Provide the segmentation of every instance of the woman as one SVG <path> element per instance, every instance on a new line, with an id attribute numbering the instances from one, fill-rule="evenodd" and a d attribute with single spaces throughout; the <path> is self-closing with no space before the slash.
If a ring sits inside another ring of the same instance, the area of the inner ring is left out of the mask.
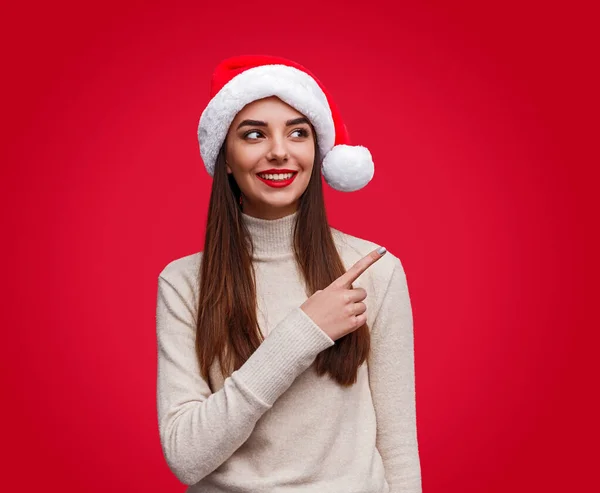
<path id="1" fill-rule="evenodd" d="M 422 491 L 416 427 L 412 312 L 405 275 L 400 259 L 371 242 L 342 232 L 327 225 L 321 176 L 335 189 L 350 192 L 364 187 L 373 177 L 372 157 L 365 147 L 352 146 L 338 110 L 320 82 L 307 69 L 290 60 L 264 56 L 243 56 L 227 59 L 218 66 L 212 78 L 211 99 L 200 119 L 198 133 L 202 160 L 213 179 L 203 251 L 170 262 L 159 275 L 157 305 L 158 372 L 157 399 L 160 440 L 167 465 L 190 492 L 307 492 L 414 493 Z"/>

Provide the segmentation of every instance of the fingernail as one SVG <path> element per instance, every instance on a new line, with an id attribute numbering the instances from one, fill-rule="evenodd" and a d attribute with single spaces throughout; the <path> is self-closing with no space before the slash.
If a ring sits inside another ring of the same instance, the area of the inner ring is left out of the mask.
<path id="1" fill-rule="evenodd" d="M 381 247 L 376 251 L 381 255 L 383 255 L 387 251 L 385 247 L 381 246 L 383 247 Z"/>

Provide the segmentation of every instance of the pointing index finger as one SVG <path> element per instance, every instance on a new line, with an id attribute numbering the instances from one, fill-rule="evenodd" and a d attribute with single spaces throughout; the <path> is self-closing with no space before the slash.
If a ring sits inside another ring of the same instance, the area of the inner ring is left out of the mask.
<path id="1" fill-rule="evenodd" d="M 384 246 L 372 251 L 364 257 L 359 260 L 334 282 L 335 284 L 340 287 L 350 288 L 351 284 L 369 267 L 382 257 L 387 251 Z"/>

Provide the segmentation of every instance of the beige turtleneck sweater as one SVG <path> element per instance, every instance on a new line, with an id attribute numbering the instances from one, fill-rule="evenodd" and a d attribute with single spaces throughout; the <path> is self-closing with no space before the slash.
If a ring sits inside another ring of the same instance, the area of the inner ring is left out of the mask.
<path id="1" fill-rule="evenodd" d="M 187 493 L 289 493 L 418 493 L 422 492 L 416 421 L 412 312 L 405 273 L 400 260 L 389 251 L 362 274 L 352 286 L 366 288 L 367 321 L 371 330 L 371 355 L 359 370 L 358 382 L 349 388 L 342 388 L 327 376 L 317 377 L 313 363 L 318 353 L 333 345 L 334 341 L 299 308 L 306 298 L 292 252 L 292 228 L 297 216 L 296 212 L 280 219 L 266 220 L 242 214 L 255 244 L 253 263 L 256 272 L 259 324 L 266 339 L 240 369 L 223 379 L 216 361 L 211 369 L 209 382 L 200 377 L 194 347 L 198 296 L 197 275 L 202 256 L 200 252 L 171 261 L 159 274 L 156 319 L 158 357 L 157 400 L 159 433 L 162 450 L 169 468 L 180 481 L 188 485 Z M 332 228 L 335 243 L 347 269 L 379 245 Z"/>

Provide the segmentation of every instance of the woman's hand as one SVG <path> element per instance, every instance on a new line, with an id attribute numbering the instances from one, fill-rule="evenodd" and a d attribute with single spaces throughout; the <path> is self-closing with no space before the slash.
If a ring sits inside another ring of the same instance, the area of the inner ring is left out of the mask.
<path id="1" fill-rule="evenodd" d="M 367 295 L 363 288 L 352 288 L 352 283 L 369 267 L 382 257 L 387 252 L 383 247 L 373 251 L 355 263 L 352 267 L 323 290 L 318 290 L 299 307 L 334 341 L 357 329 L 366 322 L 366 306 L 363 301 Z"/>

